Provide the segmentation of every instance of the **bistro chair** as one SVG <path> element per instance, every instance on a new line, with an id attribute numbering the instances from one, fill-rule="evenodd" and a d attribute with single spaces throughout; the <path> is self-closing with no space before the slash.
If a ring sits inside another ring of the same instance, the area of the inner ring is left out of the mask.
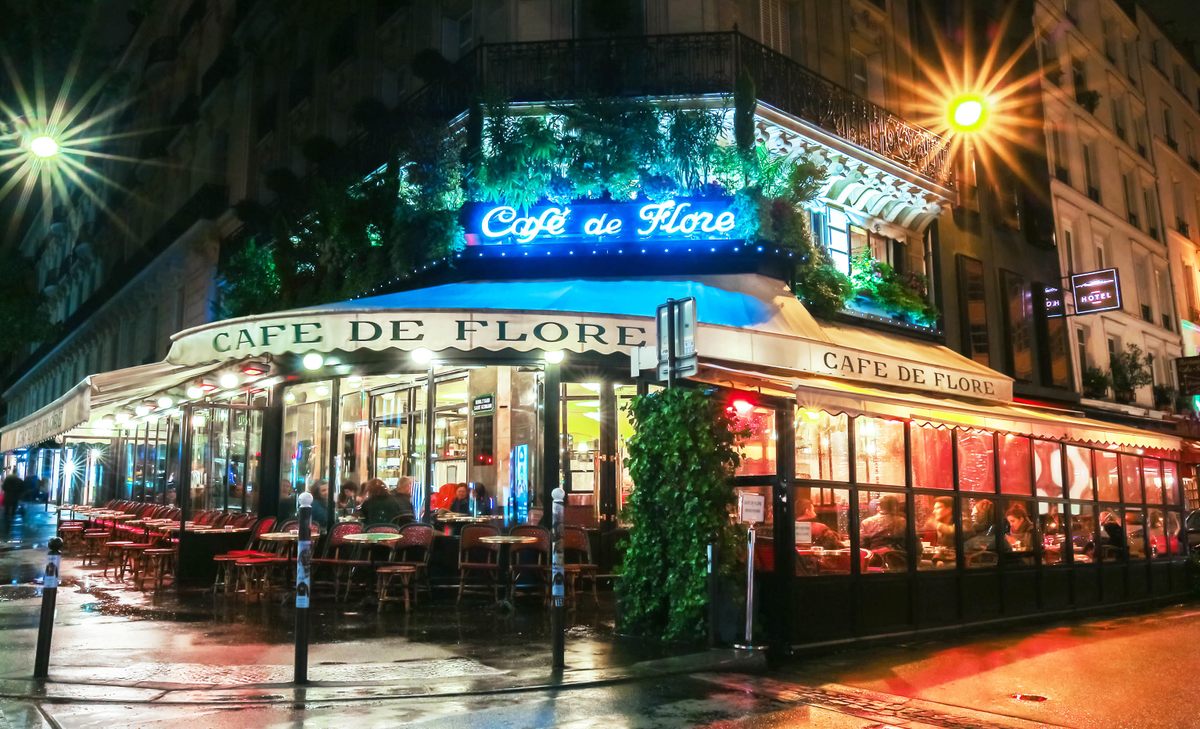
<path id="1" fill-rule="evenodd" d="M 159 593 L 163 586 L 165 576 L 170 574 L 174 580 L 177 551 L 177 547 L 153 547 L 142 552 L 143 567 L 138 580 L 139 588 L 144 590 L 146 580 L 152 580 L 155 594 Z"/>
<path id="2" fill-rule="evenodd" d="M 389 588 L 396 577 L 400 578 L 403 593 L 402 597 L 406 611 L 410 609 L 410 605 L 416 602 L 415 582 L 424 575 L 431 596 L 432 591 L 428 581 L 428 569 L 434 535 L 434 529 L 430 525 L 413 523 L 402 527 L 400 531 L 401 539 L 393 546 L 391 562 L 376 568 L 377 605 L 381 611 L 384 602 L 400 599 L 389 596 Z"/>
<path id="3" fill-rule="evenodd" d="M 275 517 L 266 517 L 252 526 L 252 533 L 245 549 L 239 550 L 234 550 L 212 557 L 218 568 L 214 579 L 213 588 L 215 594 L 219 587 L 228 592 L 231 584 L 236 584 L 237 580 L 231 578 L 232 569 L 237 561 L 251 557 L 260 556 L 272 556 L 266 544 L 259 539 L 261 534 L 270 532 L 275 523 Z"/>
<path id="4" fill-rule="evenodd" d="M 507 589 L 510 595 L 515 595 L 521 577 L 532 575 L 541 583 L 539 587 L 544 599 L 548 599 L 550 582 L 548 569 L 550 565 L 551 549 L 551 536 L 549 531 L 542 526 L 524 524 L 513 526 L 509 531 L 509 535 L 535 537 L 537 541 L 530 544 L 514 544 L 509 546 L 509 572 L 507 577 Z"/>
<path id="5" fill-rule="evenodd" d="M 499 544 L 489 544 L 479 541 L 483 537 L 499 535 L 499 531 L 495 526 L 473 524 L 464 527 L 460 533 L 459 558 L 460 583 L 456 602 L 460 602 L 466 588 L 467 577 L 471 575 L 482 575 L 491 588 L 494 600 L 498 598 Z"/>
<path id="6" fill-rule="evenodd" d="M 104 545 L 110 538 L 110 533 L 105 529 L 86 529 L 83 534 L 84 549 L 82 561 L 83 566 L 97 566 L 97 563 L 104 557 Z"/>
<path id="7" fill-rule="evenodd" d="M 597 590 L 597 579 L 599 567 L 593 559 L 591 545 L 588 533 L 581 527 L 564 527 L 563 532 L 564 574 L 572 603 L 576 601 L 579 583 L 590 579 L 592 593 L 595 604 L 599 605 Z"/>
<path id="8" fill-rule="evenodd" d="M 353 567 L 364 561 L 355 559 L 355 545 L 345 540 L 345 536 L 363 532 L 363 525 L 350 522 L 335 524 L 325 545 L 324 556 L 311 560 L 314 576 L 318 567 L 331 567 L 333 574 L 333 593 L 336 600 L 339 593 L 342 576 Z"/>
<path id="9" fill-rule="evenodd" d="M 123 568 L 123 558 L 122 549 L 126 546 L 134 544 L 129 540 L 111 540 L 104 542 L 104 547 L 102 564 L 103 570 L 102 574 L 107 578 L 110 567 L 113 571 L 113 576 L 117 577 L 119 569 Z"/>

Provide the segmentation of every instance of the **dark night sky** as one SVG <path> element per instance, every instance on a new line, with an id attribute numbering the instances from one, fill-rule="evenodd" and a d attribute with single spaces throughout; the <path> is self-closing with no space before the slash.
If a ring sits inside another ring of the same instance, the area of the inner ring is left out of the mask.
<path id="1" fill-rule="evenodd" d="M 1200 67 L 1200 0 L 1143 0 L 1143 4 L 1151 16 L 1155 18 L 1162 29 L 1191 61 L 1193 66 Z"/>

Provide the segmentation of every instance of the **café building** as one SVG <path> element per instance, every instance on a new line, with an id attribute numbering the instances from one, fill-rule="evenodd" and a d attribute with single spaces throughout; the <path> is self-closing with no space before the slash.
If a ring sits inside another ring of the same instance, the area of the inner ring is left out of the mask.
<path id="1" fill-rule="evenodd" d="M 691 218 L 651 211 L 658 224 L 675 226 L 672 258 L 654 257 L 636 245 L 540 244 L 557 229 L 551 216 L 522 221 L 509 207 L 482 218 L 476 240 L 430 284 L 324 305 L 206 324 L 177 333 L 164 362 L 88 376 L 59 400 L 0 431 L 0 447 L 9 463 L 48 482 L 54 500 L 80 504 L 122 499 L 180 505 L 183 521 L 202 509 L 275 515 L 291 508 L 293 492 L 326 484 L 329 520 L 341 484 L 411 477 L 417 515 L 447 488 L 466 483 L 511 524 L 542 520 L 556 485 L 567 491 L 566 521 L 592 530 L 598 548 L 618 557 L 624 504 L 635 487 L 624 464 L 632 427 L 622 410 L 632 397 L 662 386 L 657 373 L 657 307 L 669 299 L 695 300 L 694 371 L 678 385 L 713 388 L 746 429 L 736 487 L 767 497 L 756 557 L 772 636 L 799 646 L 1180 595 L 1185 589 L 1180 439 L 1013 401 L 1013 380 L 928 339 L 811 316 L 784 281 L 785 254 L 709 240 L 728 222 L 717 208 Z"/>

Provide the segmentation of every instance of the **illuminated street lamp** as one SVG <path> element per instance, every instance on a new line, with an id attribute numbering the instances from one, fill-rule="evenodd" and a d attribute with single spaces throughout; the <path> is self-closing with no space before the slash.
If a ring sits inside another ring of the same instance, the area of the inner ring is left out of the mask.
<path id="1" fill-rule="evenodd" d="M 57 141 L 49 135 L 43 134 L 37 136 L 30 140 L 28 147 L 30 152 L 37 157 L 45 159 L 57 155 L 59 151 L 59 145 Z"/>
<path id="2" fill-rule="evenodd" d="M 946 108 L 947 122 L 951 130 L 957 133 L 974 133 L 982 131 L 987 126 L 989 115 L 989 103 L 984 96 L 974 93 L 964 93 L 956 96 L 949 101 Z"/>

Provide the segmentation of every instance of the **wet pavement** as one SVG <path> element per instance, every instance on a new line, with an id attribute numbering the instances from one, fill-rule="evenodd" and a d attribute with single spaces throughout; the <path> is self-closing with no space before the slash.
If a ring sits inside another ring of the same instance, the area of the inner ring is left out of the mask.
<path id="1" fill-rule="evenodd" d="M 240 727 L 343 726 L 514 727 L 910 727 L 1200 727 L 1186 694 L 1190 677 L 1200 674 L 1200 658 L 1186 648 L 1200 643 L 1200 609 L 1186 604 L 1150 613 L 977 634 L 940 642 L 908 642 L 800 659 L 765 672 L 762 656 L 736 652 L 672 653 L 614 639 L 612 603 L 583 601 L 569 619 L 567 671 L 558 677 L 549 670 L 549 620 L 537 597 L 520 601 L 514 614 L 499 613 L 482 597 L 456 605 L 452 595 L 440 594 L 406 612 L 398 606 L 379 611 L 365 600 L 314 603 L 308 687 L 292 685 L 294 612 L 286 598 L 257 601 L 199 591 L 154 597 L 65 559 L 56 620 L 49 682 L 30 680 L 41 590 L 35 582 L 54 515 L 35 512 L 3 535 L 0 571 L 0 727 Z"/>

